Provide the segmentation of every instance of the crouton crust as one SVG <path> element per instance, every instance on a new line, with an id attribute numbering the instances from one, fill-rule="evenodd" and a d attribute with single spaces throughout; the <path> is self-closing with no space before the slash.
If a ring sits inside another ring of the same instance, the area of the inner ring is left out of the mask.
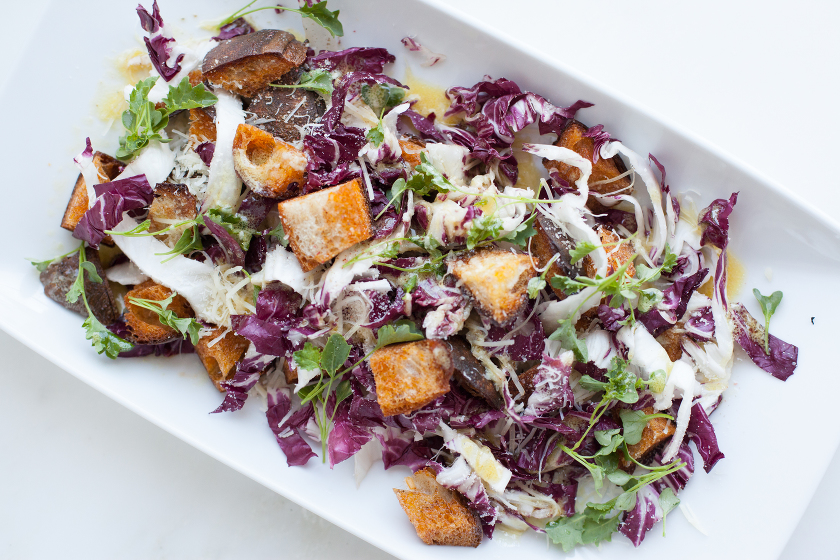
<path id="1" fill-rule="evenodd" d="M 237 94 L 250 98 L 270 83 L 280 78 L 288 71 L 302 64 L 306 57 L 306 47 L 295 39 L 290 32 L 272 29 L 266 29 L 225 40 L 207 54 L 202 63 L 203 78 L 214 86 L 218 86 Z"/>
<path id="2" fill-rule="evenodd" d="M 423 340 L 419 341 L 391 345 L 376 350 L 370 357 L 369 361 L 374 377 L 378 402 L 384 416 L 403 414 L 419 409 L 450 391 L 450 380 L 453 374 L 453 365 L 449 349 L 446 343 L 438 340 Z"/>
<path id="3" fill-rule="evenodd" d="M 197 215 L 197 199 L 186 186 L 181 184 L 160 183 L 155 186 L 154 193 L 154 198 L 150 206 L 148 217 L 151 222 L 149 232 L 156 232 L 172 225 L 168 220 L 175 220 L 180 221 L 194 219 Z M 155 237 L 172 247 L 177 243 L 187 226 L 183 226 Z"/>
<path id="4" fill-rule="evenodd" d="M 685 335 L 684 322 L 678 322 L 655 338 L 667 352 L 671 361 L 676 361 L 680 359 L 683 353 L 681 342 Z"/>
<path id="5" fill-rule="evenodd" d="M 200 338 L 198 343 L 195 347 L 196 352 L 201 360 L 211 380 L 220 392 L 226 391 L 221 383 L 231 377 L 235 370 L 235 365 L 244 355 L 250 344 L 247 339 L 230 331 L 220 340 L 212 346 L 208 345 L 226 330 L 222 327 L 218 327 L 207 335 Z"/>
<path id="6" fill-rule="evenodd" d="M 61 227 L 69 231 L 74 231 L 82 217 L 89 207 L 89 203 L 86 183 L 83 176 L 79 173 L 61 222 Z M 98 151 L 93 155 L 93 164 L 97 171 L 100 182 L 109 182 L 113 180 L 119 175 L 121 166 L 120 162 L 111 156 Z M 110 236 L 107 236 L 108 244 L 112 244 Z"/>
<path id="7" fill-rule="evenodd" d="M 550 261 L 552 263 L 544 279 L 561 301 L 567 297 L 562 290 L 551 285 L 551 279 L 558 276 L 568 276 L 572 278 L 577 277 L 578 269 L 571 264 L 569 253 L 575 247 L 575 243 L 545 216 L 538 215 L 534 223 L 535 235 L 531 238 L 530 245 L 531 253 L 535 258 L 540 269 L 545 268 Z M 556 254 L 557 258 L 552 262 Z"/>
<path id="8" fill-rule="evenodd" d="M 296 368 L 290 364 L 290 360 L 286 359 L 287 360 L 283 360 L 282 367 L 282 371 L 284 375 L 287 384 L 292 384 L 297 383 L 298 379 L 298 373 Z"/>
<path id="9" fill-rule="evenodd" d="M 421 163 L 420 155 L 425 147 L 425 143 L 418 139 L 412 137 L 404 136 L 399 139 L 399 143 L 402 151 L 403 158 L 411 167 L 413 169 Z"/>
<path id="10" fill-rule="evenodd" d="M 326 109 L 324 101 L 314 92 L 305 90 L 301 88 L 278 88 L 270 86 L 258 92 L 247 109 L 258 117 L 273 120 L 257 125 L 261 129 L 286 142 L 294 142 L 301 139 L 301 132 L 298 127 L 319 122 Z M 286 76 L 296 73 L 296 71 L 290 71 Z"/>
<path id="11" fill-rule="evenodd" d="M 355 179 L 347 183 L 284 201 L 278 204 L 279 215 L 285 232 L 289 239 L 292 250 L 300 262 L 303 271 L 307 272 L 328 261 L 346 249 L 371 237 L 374 233 L 370 216 L 369 203 L 359 180 Z"/>
<path id="12" fill-rule="evenodd" d="M 597 163 L 593 163 L 592 172 L 588 181 L 590 191 L 601 194 L 610 194 L 629 187 L 631 182 L 628 176 L 607 183 L 593 184 L 602 181 L 611 180 L 627 171 L 626 166 L 618 155 L 608 159 L 599 158 Z M 593 161 L 594 145 L 594 139 L 582 135 L 589 130 L 586 126 L 575 120 L 571 120 L 566 126 L 554 145 L 570 149 L 590 161 Z M 563 163 L 546 159 L 543 159 L 543 164 L 548 171 L 556 170 L 561 178 L 572 186 L 580 176 L 580 170 L 576 167 Z"/>
<path id="13" fill-rule="evenodd" d="M 527 283 L 537 274 L 528 255 L 500 249 L 488 248 L 478 250 L 449 262 L 449 271 L 464 285 L 471 295 L 479 312 L 501 325 L 508 324 L 517 317 L 527 304 Z"/>
<path id="14" fill-rule="evenodd" d="M 189 140 L 191 145 L 195 146 L 204 142 L 216 142 L 216 128 L 214 120 L 208 111 L 202 108 L 194 108 L 189 110 L 189 115 L 190 119 L 189 126 Z"/>
<path id="15" fill-rule="evenodd" d="M 74 303 L 66 301 L 66 295 L 73 285 L 77 277 L 79 266 L 78 251 L 70 255 L 52 263 L 40 274 L 40 280 L 44 287 L 44 292 L 46 296 L 66 308 L 76 312 L 83 316 L 88 314 L 81 297 Z M 91 248 L 85 248 L 85 259 L 93 264 L 98 274 L 103 281 L 98 283 L 92 281 L 89 274 L 85 272 L 84 287 L 87 300 L 93 314 L 100 322 L 107 326 L 116 321 L 119 315 L 116 300 L 107 280 L 102 266 L 97 251 Z"/>
<path id="16" fill-rule="evenodd" d="M 649 420 L 642 433 L 641 439 L 638 443 L 627 446 L 628 452 L 633 459 L 641 461 L 657 446 L 675 433 L 675 427 L 673 423 L 666 418 L 655 418 Z M 628 468 L 633 464 L 620 454 L 619 459 L 621 468 Z M 642 410 L 647 415 L 653 414 L 654 410 L 651 406 Z"/>
<path id="17" fill-rule="evenodd" d="M 124 317 L 127 326 L 131 334 L 130 341 L 137 344 L 159 344 L 182 337 L 178 331 L 160 323 L 157 313 L 133 304 L 129 298 L 145 299 L 157 301 L 162 301 L 168 298 L 173 292 L 168 288 L 157 283 L 150 279 L 136 286 L 125 294 L 126 311 Z M 194 312 L 185 298 L 176 294 L 167 309 L 172 311 L 180 318 L 194 317 Z"/>
<path id="18" fill-rule="evenodd" d="M 502 397 L 496 389 L 495 385 L 485 376 L 486 369 L 473 354 L 467 342 L 462 337 L 450 337 L 446 342 L 449 347 L 452 358 L 455 379 L 461 387 L 474 396 L 482 398 L 493 408 L 498 409 L 504 408 L 504 402 Z"/>
<path id="19" fill-rule="evenodd" d="M 607 254 L 608 260 L 608 266 L 607 275 L 612 274 L 628 260 L 632 260 L 634 256 L 634 252 L 629 242 L 623 242 L 617 245 L 621 239 L 617 234 L 602 226 L 598 230 L 599 237 Z M 591 258 L 588 254 L 584 259 L 584 269 L 588 277 L 594 278 L 596 274 L 596 269 Z M 635 267 L 631 263 L 624 274 L 629 278 L 635 277 Z"/>
<path id="20" fill-rule="evenodd" d="M 434 473 L 429 467 L 416 472 L 414 477 L 405 480 L 411 490 L 394 489 L 397 498 L 421 540 L 428 545 L 470 546 L 477 547 L 483 538 L 481 524 L 477 515 L 466 506 L 463 498 L 457 493 L 443 487 L 436 482 Z"/>
<path id="21" fill-rule="evenodd" d="M 233 159 L 236 173 L 249 188 L 255 193 L 268 198 L 282 198 L 297 191 L 298 187 L 303 184 L 306 171 L 307 159 L 303 153 L 284 141 L 276 139 L 269 133 L 254 126 L 243 124 L 239 124 L 233 143 Z"/>

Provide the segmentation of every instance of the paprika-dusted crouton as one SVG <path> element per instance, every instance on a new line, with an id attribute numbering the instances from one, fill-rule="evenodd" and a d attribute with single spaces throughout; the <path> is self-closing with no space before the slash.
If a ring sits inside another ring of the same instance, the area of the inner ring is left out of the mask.
<path id="1" fill-rule="evenodd" d="M 170 327 L 162 325 L 156 312 L 133 304 L 130 298 L 162 301 L 168 298 L 173 292 L 168 288 L 156 283 L 152 280 L 148 280 L 128 291 L 125 295 L 126 310 L 124 319 L 131 334 L 131 342 L 139 344 L 159 344 L 182 337 L 181 333 Z M 194 317 L 194 313 L 186 299 L 176 294 L 171 303 L 165 308 L 172 311 L 180 318 Z"/>
<path id="2" fill-rule="evenodd" d="M 426 145 L 421 140 L 406 136 L 404 136 L 399 139 L 399 143 L 401 148 L 404 160 L 410 165 L 412 169 L 421 163 L 420 155 Z"/>
<path id="3" fill-rule="evenodd" d="M 252 97 L 260 90 L 290 70 L 301 65 L 306 57 L 306 46 L 296 40 L 291 33 L 273 29 L 265 29 L 256 32 L 231 38 L 223 41 L 206 55 L 202 64 L 203 77 L 211 84 L 246 97 Z"/>
<path id="4" fill-rule="evenodd" d="M 44 287 L 44 294 L 61 305 L 86 317 L 88 314 L 81 297 L 74 303 L 66 301 L 66 296 L 76 280 L 79 267 L 78 251 L 70 255 L 52 263 L 40 274 L 40 280 Z M 85 272 L 84 281 L 85 294 L 93 315 L 103 324 L 107 326 L 117 320 L 119 313 L 114 296 L 110 288 L 98 255 L 97 251 L 91 248 L 85 248 L 85 259 L 93 264 L 102 282 L 98 283 L 91 280 L 89 272 Z"/>
<path id="5" fill-rule="evenodd" d="M 550 280 L 557 276 L 566 276 L 574 279 L 579 273 L 579 269 L 571 263 L 570 251 L 575 248 L 576 242 L 570 237 L 558 226 L 547 217 L 538 213 L 534 225 L 536 233 L 530 240 L 530 250 L 540 268 L 544 268 L 556 256 L 550 267 L 545 279 L 547 283 L 561 300 L 567 296 L 561 289 L 551 286 Z"/>
<path id="6" fill-rule="evenodd" d="M 69 231 L 74 231 L 85 212 L 88 210 L 89 202 L 86 183 L 82 175 L 79 174 L 72 193 L 61 222 L 61 227 Z M 93 163 L 98 174 L 100 182 L 109 182 L 115 179 L 121 171 L 122 165 L 117 159 L 98 151 L 93 155 Z M 110 236 L 106 239 L 110 240 Z"/>
<path id="7" fill-rule="evenodd" d="M 588 183 L 590 191 L 601 194 L 609 194 L 628 188 L 631 183 L 630 176 L 625 176 L 617 180 L 613 180 L 628 170 L 618 155 L 617 155 L 609 159 L 599 158 L 597 162 L 593 163 L 592 170 Z M 572 150 L 590 161 L 593 161 L 594 139 L 583 136 L 588 130 L 586 126 L 575 120 L 571 120 L 566 126 L 554 145 Z M 544 159 L 543 164 L 549 172 L 556 170 L 560 177 L 573 187 L 575 182 L 580 176 L 580 170 L 576 167 L 560 162 Z"/>
<path id="8" fill-rule="evenodd" d="M 480 313 L 488 317 L 500 325 L 506 324 L 516 318 L 525 307 L 528 301 L 527 284 L 536 274 L 528 255 L 513 252 L 506 250 L 489 248 L 479 250 L 449 262 L 449 271 L 465 286 L 472 296 Z"/>
<path id="9" fill-rule="evenodd" d="M 406 477 L 406 483 L 410 490 L 394 489 L 396 496 L 421 540 L 428 545 L 472 546 L 477 547 L 480 543 L 483 535 L 480 521 L 477 515 L 465 505 L 464 500 L 458 493 L 445 488 L 436 482 L 434 472 L 428 467 L 416 472 L 413 477 Z"/>
<path id="10" fill-rule="evenodd" d="M 237 174 L 254 193 L 269 198 L 281 198 L 296 191 L 297 187 L 303 183 L 307 164 L 306 156 L 288 143 L 275 139 L 271 134 L 251 125 L 239 124 L 233 143 L 233 162 Z"/>
<path id="11" fill-rule="evenodd" d="M 615 233 L 602 226 L 598 228 L 598 233 L 607 255 L 609 265 L 606 275 L 612 274 L 626 262 L 633 259 L 634 253 L 630 242 L 624 241 Z M 588 277 L 595 278 L 596 271 L 594 263 L 588 254 L 584 259 L 584 268 Z M 635 276 L 635 268 L 633 264 L 629 264 L 624 276 L 631 278 Z"/>
<path id="12" fill-rule="evenodd" d="M 390 345 L 376 350 L 371 356 L 369 361 L 374 377 L 378 402 L 385 417 L 409 413 L 424 406 L 450 390 L 449 383 L 453 373 L 453 365 L 448 345 L 444 342 L 436 340 L 423 340 L 414 342 Z"/>
<path id="13" fill-rule="evenodd" d="M 286 142 L 295 142 L 301 140 L 302 136 L 301 131 L 298 127 L 318 122 L 326 109 L 325 103 L 318 94 L 299 88 L 277 88 L 271 86 L 260 91 L 249 105 L 248 110 L 261 119 L 273 119 L 256 126 Z"/>
<path id="14" fill-rule="evenodd" d="M 216 128 L 214 120 L 211 114 L 203 108 L 194 108 L 189 110 L 190 123 L 189 124 L 189 136 L 191 145 L 195 146 L 204 142 L 216 142 Z"/>
<path id="15" fill-rule="evenodd" d="M 492 382 L 486 377 L 485 368 L 477 358 L 473 355 L 467 342 L 458 336 L 449 338 L 446 342 L 449 346 L 453 364 L 455 378 L 459 385 L 472 395 L 482 398 L 495 409 L 503 409 L 504 401 Z"/>
<path id="16" fill-rule="evenodd" d="M 641 439 L 638 443 L 627 446 L 628 452 L 633 459 L 641 461 L 658 445 L 674 434 L 675 428 L 674 424 L 666 418 L 655 418 L 649 420 L 642 433 Z M 622 469 L 632 466 L 632 462 L 627 460 L 622 454 L 619 454 L 619 463 Z M 653 414 L 654 410 L 651 406 L 642 410 L 647 415 Z"/>
<path id="17" fill-rule="evenodd" d="M 197 199 L 186 186 L 181 184 L 160 183 L 155 186 L 154 193 L 154 198 L 150 206 L 148 217 L 151 223 L 148 231 L 153 232 L 162 230 L 180 221 L 195 219 L 197 215 Z M 176 244 L 185 230 L 189 226 L 182 226 L 155 237 L 172 247 Z"/>
<path id="18" fill-rule="evenodd" d="M 371 237 L 374 233 L 371 222 L 368 201 L 359 180 L 355 180 L 316 192 L 284 201 L 278 204 L 279 215 L 293 251 L 300 262 L 303 271 L 307 272 L 328 261 L 346 249 Z"/>
<path id="19" fill-rule="evenodd" d="M 225 328 L 219 327 L 200 339 L 195 349 L 216 388 L 221 392 L 226 391 L 220 383 L 232 377 L 236 364 L 243 356 L 251 343 L 247 339 L 230 331 L 222 338 L 210 347 L 210 343 L 223 334 Z"/>

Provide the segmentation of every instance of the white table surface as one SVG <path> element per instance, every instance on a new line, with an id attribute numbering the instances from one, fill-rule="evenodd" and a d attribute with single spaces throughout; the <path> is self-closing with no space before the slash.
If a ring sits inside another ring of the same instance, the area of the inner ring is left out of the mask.
<path id="1" fill-rule="evenodd" d="M 228 468 L 130 412 L 27 349 L 6 333 L 0 333 L 0 384 L 3 394 L 0 416 L 0 552 L 1 558 L 389 558 L 386 554 Z M 712 0 L 698 2 L 603 0 L 599 2 L 450 0 L 451 5 L 577 68 L 713 142 L 826 211 L 840 204 L 840 175 L 835 168 L 840 140 L 840 45 L 836 25 L 840 18 L 840 2 L 808 0 L 795 3 Z M 836 454 L 820 487 L 780 558 L 838 558 L 835 535 L 840 497 L 840 454 Z M 4 4 L 6 23 L 0 37 L 0 88 L 49 2 L 44 0 Z M 168 0 L 161 0 L 164 17 Z M 125 1 L 127 11 L 136 3 Z"/>

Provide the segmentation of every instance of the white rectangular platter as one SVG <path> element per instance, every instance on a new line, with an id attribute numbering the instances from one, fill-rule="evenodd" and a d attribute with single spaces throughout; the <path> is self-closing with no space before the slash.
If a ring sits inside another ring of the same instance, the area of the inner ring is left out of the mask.
<path id="1" fill-rule="evenodd" d="M 840 235 L 835 224 L 702 142 L 658 120 L 570 70 L 525 51 L 514 42 L 482 30 L 434 3 L 382 1 L 337 2 L 346 33 L 342 46 L 384 46 L 403 60 L 407 59 L 399 39 L 415 33 L 448 57 L 445 64 L 422 73 L 415 63 L 413 71 L 440 85 L 471 85 L 486 75 L 507 77 L 563 106 L 581 98 L 596 104 L 578 115 L 587 124 L 601 123 L 638 153 L 652 152 L 667 167 L 669 182 L 679 191 L 695 190 L 704 204 L 737 190 L 741 193 L 733 218 L 732 250 L 745 267 L 744 287 L 785 291 L 785 302 L 774 319 L 773 334 L 800 346 L 800 363 L 796 374 L 784 384 L 757 369 L 743 355 L 734 368 L 732 386 L 713 419 L 725 458 L 709 476 L 700 469 L 681 497 L 690 506 L 709 536 L 702 535 L 678 513 L 669 517 L 667 539 L 655 528 L 638 551 L 620 536 L 602 547 L 578 549 L 576 558 L 610 558 L 678 554 L 681 558 L 736 557 L 762 558 L 775 556 L 787 540 L 840 439 L 840 429 L 829 400 L 840 390 L 840 377 L 830 352 L 835 337 L 828 320 L 809 323 L 817 312 L 827 319 L 840 313 L 840 304 L 830 298 L 840 273 Z M 96 145 L 113 147 L 115 136 L 92 116 L 92 100 L 99 98 L 109 58 L 136 45 L 139 32 L 133 3 L 96 1 L 83 7 L 54 1 L 39 24 L 38 37 L 50 39 L 31 42 L 1 95 L 7 133 L 0 142 L 6 182 L 3 234 L 13 240 L 0 259 L 0 327 L 89 384 L 201 450 L 390 553 L 403 558 L 509 557 L 551 558 L 563 553 L 530 534 L 515 546 L 487 541 L 477 550 L 429 548 L 419 542 L 390 489 L 402 486 L 407 470 L 373 468 L 358 490 L 353 481 L 352 460 L 331 471 L 315 461 L 305 468 L 288 468 L 255 402 L 233 415 L 207 415 L 221 400 L 195 357 L 111 361 L 94 353 L 84 339 L 80 318 L 45 298 L 35 271 L 24 257 L 46 258 L 68 251 L 75 243 L 58 225 L 76 172 L 71 161 L 89 135 Z M 183 30 L 236 8 L 225 1 L 163 3 L 163 18 Z M 747 288 L 739 296 L 757 314 Z M 390 72 L 401 79 L 404 68 L 399 61 Z M 285 15 L 278 25 L 286 28 L 296 20 Z M 791 449 L 809 450 L 806 461 Z M 763 272 L 773 269 L 773 283 L 768 283 Z M 35 114 L 14 107 L 43 108 Z"/>

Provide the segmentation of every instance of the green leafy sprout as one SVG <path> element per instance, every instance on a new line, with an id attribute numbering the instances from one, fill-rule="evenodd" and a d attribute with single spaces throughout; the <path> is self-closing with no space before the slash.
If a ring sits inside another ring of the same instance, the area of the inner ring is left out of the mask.
<path id="1" fill-rule="evenodd" d="M 311 6 L 303 5 L 300 9 L 288 8 L 277 5 L 265 7 L 256 8 L 248 10 L 258 0 L 254 0 L 245 6 L 226 18 L 220 22 L 219 27 L 226 25 L 243 16 L 263 10 L 267 10 L 288 11 L 298 13 L 304 18 L 310 19 L 326 29 L 333 36 L 343 37 L 343 27 L 338 18 L 340 10 L 332 11 L 327 10 L 327 1 L 317 2 Z"/>
<path id="2" fill-rule="evenodd" d="M 189 337 L 193 345 L 198 344 L 199 338 L 199 332 L 203 326 L 193 318 L 181 318 L 173 311 L 168 308 L 178 293 L 172 292 L 165 300 L 154 300 L 131 297 L 128 298 L 129 302 L 135 305 L 156 313 L 161 324 L 171 328 L 179 332 L 183 338 Z"/>
<path id="3" fill-rule="evenodd" d="M 753 293 L 760 305 L 765 320 L 764 337 L 764 343 L 765 353 L 769 355 L 770 353 L 769 340 L 769 328 L 770 320 L 775 312 L 783 297 L 783 293 L 780 291 L 776 291 L 769 296 L 765 296 L 757 289 L 753 289 Z"/>
<path id="4" fill-rule="evenodd" d="M 330 97 L 333 91 L 333 82 L 330 72 L 322 69 L 316 69 L 301 74 L 300 79 L 298 84 L 270 84 L 271 86 L 279 88 L 295 89 L 299 88 L 314 92 L 326 98 Z"/>

